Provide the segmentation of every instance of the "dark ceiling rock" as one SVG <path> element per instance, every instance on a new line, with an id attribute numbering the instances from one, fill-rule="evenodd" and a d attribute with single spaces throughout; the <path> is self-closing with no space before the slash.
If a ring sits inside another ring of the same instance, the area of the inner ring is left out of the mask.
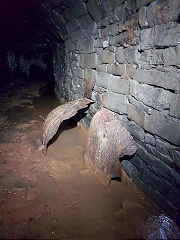
<path id="1" fill-rule="evenodd" d="M 100 5 L 98 1 L 95 1 L 89 0 L 87 4 L 87 6 L 88 10 L 93 18 L 96 22 L 100 20 L 105 17 L 106 14 L 104 9 L 102 5 Z"/>
<path id="2" fill-rule="evenodd" d="M 41 16 L 41 1 L 39 0 L 28 0 L 30 1 L 22 0 L 17 0 L 15 1 L 7 0 L 1 2 L 0 15 L 0 33 L 1 37 L 0 42 L 1 45 L 9 45 L 7 46 L 14 45 L 12 46 L 19 44 L 23 42 L 37 42 L 37 41 L 39 37 L 40 36 L 39 31 L 41 28 L 41 20 L 40 22 Z"/>

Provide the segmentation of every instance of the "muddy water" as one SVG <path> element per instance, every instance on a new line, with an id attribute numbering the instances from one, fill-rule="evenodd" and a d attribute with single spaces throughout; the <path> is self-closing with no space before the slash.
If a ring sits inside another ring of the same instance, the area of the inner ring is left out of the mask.
<path id="1" fill-rule="evenodd" d="M 56 107 L 59 103 L 48 89 L 43 82 L 35 82 L 16 90 L 10 89 L 8 93 L 1 98 L 1 115 L 0 128 L 1 132 L 0 143 L 0 163 L 1 167 L 0 174 L 0 238 L 5 239 L 9 238 L 14 239 L 73 239 L 91 240 L 132 239 L 137 238 L 154 239 L 179 238 L 178 230 L 173 221 L 156 208 L 146 199 L 130 184 L 124 182 L 111 181 L 109 185 L 105 185 L 98 181 L 94 175 L 85 168 L 83 156 L 84 150 L 85 138 L 84 134 L 74 121 L 68 121 L 63 124 L 55 137 L 48 147 L 47 156 L 37 151 L 40 142 L 41 130 L 43 122 L 38 115 L 46 116 L 49 111 Z"/>

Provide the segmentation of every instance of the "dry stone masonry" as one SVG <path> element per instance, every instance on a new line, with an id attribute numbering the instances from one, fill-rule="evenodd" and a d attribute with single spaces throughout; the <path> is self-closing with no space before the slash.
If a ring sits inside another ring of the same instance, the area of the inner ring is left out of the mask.
<path id="1" fill-rule="evenodd" d="M 123 168 L 135 184 L 151 199 L 163 209 L 180 222 L 179 216 L 180 212 L 180 88 L 180 0 L 174 0 L 67 0 L 51 0 L 43 3 L 43 11 L 48 14 L 47 20 L 51 22 L 52 27 L 49 33 L 49 38 L 53 35 L 54 47 L 54 72 L 56 84 L 56 90 L 59 98 L 68 101 L 83 97 L 86 81 L 93 77 L 95 81 L 91 99 L 97 102 L 91 106 L 87 116 L 82 122 L 88 127 L 92 117 L 102 106 L 119 114 L 122 123 L 130 132 L 133 136 L 138 148 L 137 154 L 133 158 L 120 160 Z"/>

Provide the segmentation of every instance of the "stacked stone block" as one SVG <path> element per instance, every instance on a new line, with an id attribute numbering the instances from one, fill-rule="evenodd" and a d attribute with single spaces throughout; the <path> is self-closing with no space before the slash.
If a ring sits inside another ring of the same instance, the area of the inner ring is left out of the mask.
<path id="1" fill-rule="evenodd" d="M 99 0 L 95 1 L 69 0 L 59 1 L 59 5 L 55 4 L 49 7 L 50 11 L 60 14 L 54 21 L 55 27 L 64 42 L 64 56 L 59 57 L 54 63 L 55 77 L 60 97 L 65 97 L 67 101 L 83 97 L 85 83 L 92 75 L 96 80 L 92 95 L 95 104 L 91 106 L 87 116 L 83 121 L 87 126 L 95 112 L 104 107 L 119 114 L 122 120 L 122 124 L 127 127 L 133 136 L 139 149 L 136 155 L 131 159 L 121 159 L 122 166 L 134 183 L 157 204 L 160 206 L 177 220 L 180 209 L 178 201 L 180 197 L 180 25 L 179 21 L 180 7 L 180 0 Z"/>

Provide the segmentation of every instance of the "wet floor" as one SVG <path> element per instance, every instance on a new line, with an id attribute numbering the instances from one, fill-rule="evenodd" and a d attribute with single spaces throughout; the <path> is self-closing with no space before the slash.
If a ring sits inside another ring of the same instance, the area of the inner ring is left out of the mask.
<path id="1" fill-rule="evenodd" d="M 92 240 L 135 239 L 133 238 L 155 239 L 180 238 L 179 231 L 171 219 L 170 219 L 154 206 L 146 199 L 128 182 L 111 181 L 109 185 L 104 185 L 90 172 L 85 168 L 83 159 L 85 139 L 85 135 L 75 122 L 69 121 L 62 125 L 54 139 L 48 147 L 47 156 L 37 150 L 40 143 L 41 130 L 43 123 L 41 116 L 45 117 L 48 113 L 59 104 L 50 90 L 53 86 L 45 82 L 33 82 L 30 84 L 22 84 L 16 88 L 12 87 L 5 92 L 0 102 L 1 113 L 0 120 L 0 197 L 0 239 L 65 239 L 69 240 L 73 239 Z"/>

